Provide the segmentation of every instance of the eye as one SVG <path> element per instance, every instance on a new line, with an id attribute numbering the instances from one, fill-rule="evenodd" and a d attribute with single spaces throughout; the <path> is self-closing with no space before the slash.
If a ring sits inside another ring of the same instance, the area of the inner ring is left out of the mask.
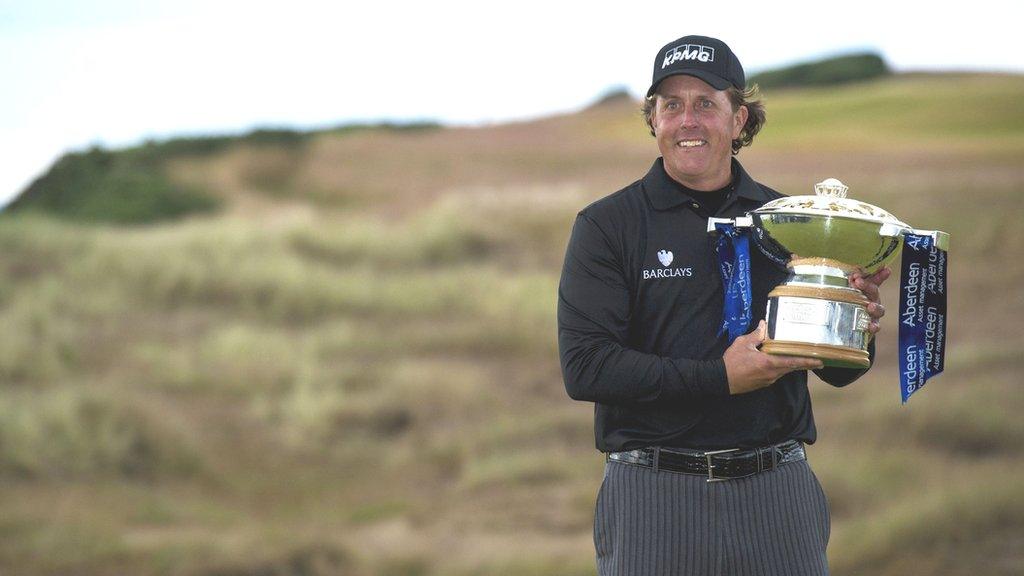
<path id="1" fill-rule="evenodd" d="M 698 107 L 702 109 L 708 109 L 712 108 L 714 104 L 711 100 L 707 99 L 700 99 L 698 103 Z"/>
<path id="2" fill-rule="evenodd" d="M 677 100 L 673 100 L 665 103 L 664 108 L 666 110 L 676 110 L 679 108 L 679 104 Z"/>

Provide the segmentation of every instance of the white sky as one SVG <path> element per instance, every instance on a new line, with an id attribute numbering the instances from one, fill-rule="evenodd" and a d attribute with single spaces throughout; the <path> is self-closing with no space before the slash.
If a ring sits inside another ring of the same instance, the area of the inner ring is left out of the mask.
<path id="1" fill-rule="evenodd" d="M 626 86 L 636 95 L 645 92 L 659 47 L 685 34 L 710 34 L 728 42 L 749 73 L 797 61 L 861 49 L 877 49 L 898 71 L 960 69 L 1024 72 L 1017 3 L 980 0 L 940 8 L 937 4 L 865 0 L 858 2 L 637 2 L 566 1 L 470 2 L 443 0 L 413 2 L 293 0 L 263 7 L 258 1 L 175 0 L 0 0 L 0 202 L 20 191 L 63 153 L 93 144 L 116 147 L 169 136 L 241 132 L 256 127 L 319 128 L 350 121 L 428 119 L 457 124 L 498 122 L 581 108 L 611 87 Z"/>

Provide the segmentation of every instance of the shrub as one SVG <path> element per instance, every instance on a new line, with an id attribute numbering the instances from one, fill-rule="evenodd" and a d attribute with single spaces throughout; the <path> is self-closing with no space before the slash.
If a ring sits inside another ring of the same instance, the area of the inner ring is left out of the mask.
<path id="1" fill-rule="evenodd" d="M 762 88 L 774 88 L 831 85 L 871 79 L 892 73 L 881 56 L 873 53 L 860 53 L 824 59 L 822 60 L 798 64 L 757 74 L 748 79 L 748 84 L 758 84 Z"/>
<path id="2" fill-rule="evenodd" d="M 10 211 L 37 211 L 72 220 L 126 224 L 152 222 L 180 217 L 190 213 L 211 211 L 218 206 L 218 201 L 209 195 L 171 182 L 147 154 L 126 154 L 109 152 L 97 146 L 85 152 L 66 154 L 44 175 L 31 184 L 10 207 Z"/>

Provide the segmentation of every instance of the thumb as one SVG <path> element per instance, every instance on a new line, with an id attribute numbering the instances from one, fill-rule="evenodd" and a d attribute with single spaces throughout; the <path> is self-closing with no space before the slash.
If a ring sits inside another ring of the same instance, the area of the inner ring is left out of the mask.
<path id="1" fill-rule="evenodd" d="M 764 339 L 766 334 L 766 325 L 763 319 L 751 332 L 737 338 L 737 341 L 742 339 L 745 345 L 756 349 Z"/>
<path id="2" fill-rule="evenodd" d="M 763 319 L 759 321 L 758 327 L 750 333 L 757 339 L 757 343 L 759 344 L 764 341 L 767 335 L 767 327 L 766 323 Z"/>

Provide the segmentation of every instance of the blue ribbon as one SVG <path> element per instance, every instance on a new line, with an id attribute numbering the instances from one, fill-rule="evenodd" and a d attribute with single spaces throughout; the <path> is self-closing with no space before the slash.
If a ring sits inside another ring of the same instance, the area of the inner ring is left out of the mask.
<path id="1" fill-rule="evenodd" d="M 747 333 L 752 317 L 752 306 L 749 237 L 747 228 L 738 228 L 729 223 L 715 223 L 715 227 L 719 234 L 716 250 L 719 260 L 724 292 L 723 321 L 719 332 L 719 336 L 727 332 L 730 344 L 736 337 Z"/>
<path id="2" fill-rule="evenodd" d="M 931 236 L 905 234 L 901 268 L 899 323 L 899 358 L 900 380 L 902 402 L 906 403 L 910 396 L 925 385 L 927 380 L 943 371 L 946 339 L 947 285 L 947 252 L 937 248 Z"/>

